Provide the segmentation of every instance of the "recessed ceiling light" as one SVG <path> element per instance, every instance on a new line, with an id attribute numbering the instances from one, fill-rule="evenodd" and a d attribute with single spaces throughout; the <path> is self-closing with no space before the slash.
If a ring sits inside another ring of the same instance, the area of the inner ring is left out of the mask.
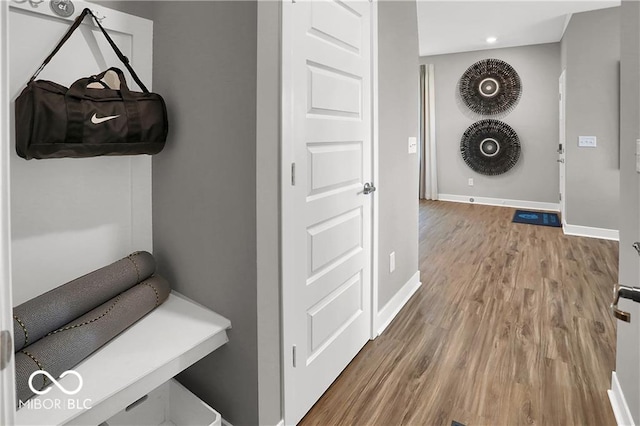
<path id="1" fill-rule="evenodd" d="M 496 42 L 497 40 L 497 38 L 495 37 L 488 37 L 486 40 L 487 43 L 492 44 Z"/>

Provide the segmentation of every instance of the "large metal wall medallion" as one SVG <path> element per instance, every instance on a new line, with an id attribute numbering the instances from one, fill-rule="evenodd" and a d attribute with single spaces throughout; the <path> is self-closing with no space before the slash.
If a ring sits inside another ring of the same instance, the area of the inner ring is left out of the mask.
<path id="1" fill-rule="evenodd" d="M 520 99 L 522 92 L 522 85 L 519 75 L 511 65 L 499 59 L 485 59 L 475 63 L 466 70 L 460 79 L 458 85 L 458 90 L 462 101 L 472 112 L 481 116 L 487 116 L 506 115 L 516 106 Z"/>
<path id="2" fill-rule="evenodd" d="M 508 125 L 504 122 L 492 119 L 485 119 L 472 124 L 464 133 L 461 139 L 460 148 L 463 159 L 470 168 L 479 173 L 486 175 L 500 175 L 511 169 L 517 162 L 520 156 L 521 147 L 517 133 Z"/>

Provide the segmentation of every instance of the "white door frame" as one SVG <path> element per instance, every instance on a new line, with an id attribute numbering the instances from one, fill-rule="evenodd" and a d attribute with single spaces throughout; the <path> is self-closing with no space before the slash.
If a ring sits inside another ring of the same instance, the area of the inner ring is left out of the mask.
<path id="1" fill-rule="evenodd" d="M 280 178 L 281 204 L 280 222 L 281 236 L 281 294 L 282 392 L 282 412 L 284 418 L 285 408 L 291 392 L 295 392 L 287 382 L 285 375 L 286 366 L 292 363 L 291 343 L 285 339 L 285 324 L 292 320 L 283 307 L 295 302 L 287 288 L 291 287 L 294 280 L 292 269 L 287 267 L 287 260 L 293 258 L 294 251 L 292 229 L 287 224 L 292 223 L 295 215 L 289 189 L 291 184 L 294 155 L 293 125 L 292 60 L 292 50 L 293 44 L 291 26 L 285 25 L 292 20 L 290 7 L 294 0 L 283 0 L 281 24 L 282 28 L 281 107 L 281 174 Z M 371 15 L 371 82 L 372 88 L 371 97 L 372 131 L 371 146 L 373 185 L 377 184 L 379 176 L 378 161 L 378 43 L 378 0 L 372 0 Z M 370 339 L 377 337 L 378 273 L 379 204 L 378 197 L 374 195 L 372 204 L 371 273 L 371 302 Z"/>
<path id="2" fill-rule="evenodd" d="M 379 184 L 379 128 L 378 123 L 379 119 L 378 96 L 379 92 L 378 83 L 378 0 L 372 0 L 371 17 L 371 98 L 372 118 L 371 123 L 372 129 L 371 146 L 372 158 L 372 178 L 375 186 Z M 371 273 L 372 288 L 371 289 L 371 330 L 370 339 L 373 340 L 378 336 L 378 331 L 380 327 L 378 311 L 378 294 L 379 272 L 378 268 L 379 252 L 379 197 L 374 195 L 373 200 L 372 222 Z"/>
<path id="3" fill-rule="evenodd" d="M 567 225 L 566 200 L 566 130 L 566 69 L 564 69 L 559 78 L 559 116 L 560 120 L 559 124 L 559 141 L 562 145 L 562 153 L 559 152 L 558 159 L 565 162 L 559 165 L 559 169 L 564 167 L 564 174 L 559 174 L 559 191 L 561 199 L 559 201 L 559 207 L 561 215 L 561 221 L 563 225 Z"/>
<path id="4" fill-rule="evenodd" d="M 11 243 L 10 224 L 10 186 L 9 179 L 10 173 L 9 166 L 10 144 L 10 122 L 9 66 L 8 62 L 9 44 L 9 30 L 8 25 L 9 3 L 5 1 L 0 1 L 0 330 L 8 331 L 11 338 L 11 343 L 7 353 L 13 354 L 13 332 L 11 278 L 11 266 L 10 247 Z M 13 359 L 10 361 L 4 370 L 0 371 L 0 424 L 10 425 L 14 424 L 15 406 L 15 376 Z"/>

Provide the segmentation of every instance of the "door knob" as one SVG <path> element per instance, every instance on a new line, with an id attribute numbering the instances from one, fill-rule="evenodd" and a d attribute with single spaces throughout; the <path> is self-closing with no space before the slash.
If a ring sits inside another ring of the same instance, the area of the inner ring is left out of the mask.
<path id="1" fill-rule="evenodd" d="M 367 183 L 364 184 L 363 193 L 366 195 L 372 193 L 376 191 L 376 187 L 374 185 L 367 182 Z"/>
<path id="2" fill-rule="evenodd" d="M 619 284 L 615 284 L 613 291 L 613 301 L 611 305 L 611 309 L 613 314 L 616 318 L 626 322 L 630 322 L 630 313 L 623 311 L 618 308 L 618 302 L 620 297 L 634 301 L 640 303 L 640 288 L 624 286 Z"/>

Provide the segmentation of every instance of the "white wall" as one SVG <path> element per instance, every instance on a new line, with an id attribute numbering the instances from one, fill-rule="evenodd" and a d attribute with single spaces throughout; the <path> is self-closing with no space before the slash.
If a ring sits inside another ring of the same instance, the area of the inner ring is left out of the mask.
<path id="1" fill-rule="evenodd" d="M 559 186 L 557 161 L 558 127 L 558 84 L 560 57 L 559 43 L 441 55 L 419 58 L 421 64 L 435 64 L 435 89 L 436 131 L 439 193 L 446 194 L 552 203 L 558 203 Z M 467 68 L 477 61 L 490 58 L 500 59 L 510 64 L 519 73 L 523 88 L 521 100 L 515 109 L 501 120 L 513 128 L 518 134 L 521 145 L 521 155 L 517 164 L 505 174 L 494 176 L 486 176 L 475 172 L 466 165 L 460 153 L 460 140 L 465 130 L 475 122 L 458 103 L 456 96 L 457 83 Z M 468 178 L 474 178 L 474 186 L 468 186 Z"/>

